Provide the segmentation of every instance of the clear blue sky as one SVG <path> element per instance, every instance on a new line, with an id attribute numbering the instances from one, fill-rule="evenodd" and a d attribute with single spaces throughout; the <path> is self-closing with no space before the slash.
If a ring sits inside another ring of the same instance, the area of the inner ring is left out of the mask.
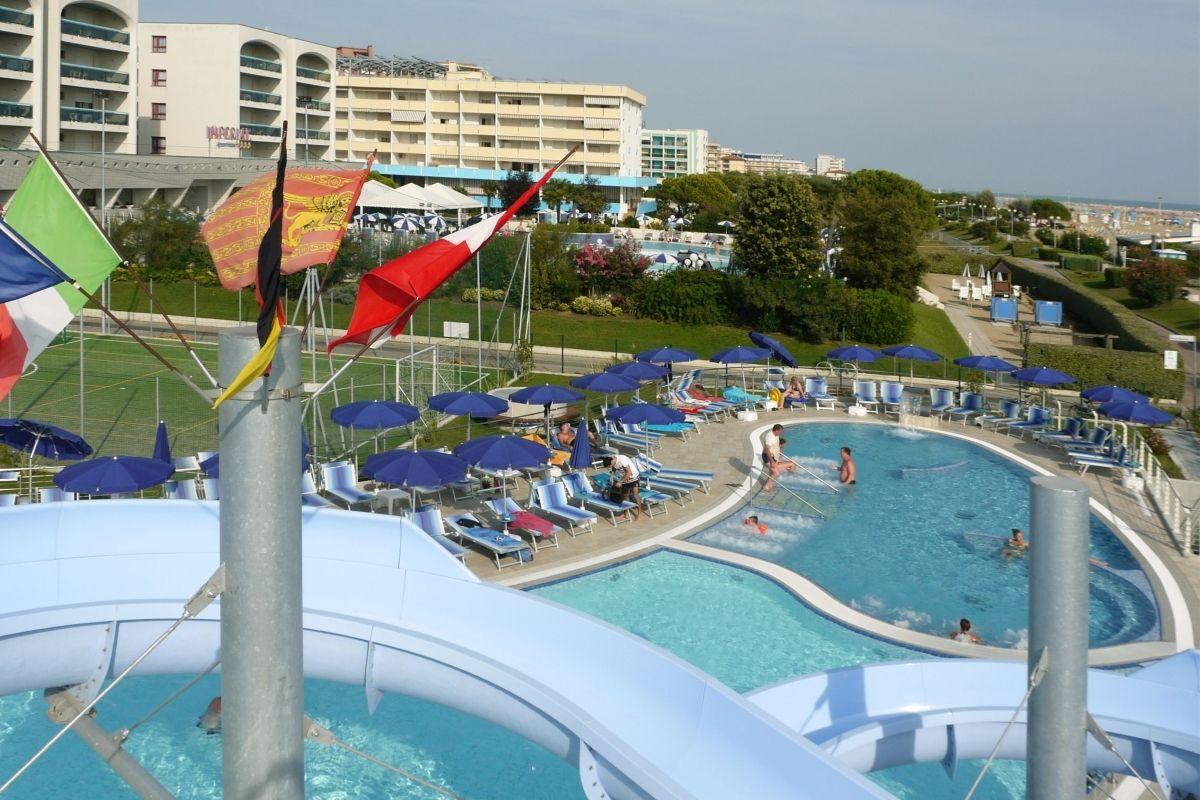
<path id="1" fill-rule="evenodd" d="M 717 142 L 743 150 L 777 152 L 810 160 L 818 151 L 845 155 L 851 168 L 880 167 L 902 172 L 934 188 L 960 188 L 1154 201 L 1200 203 L 1200 3 L 1195 0 L 1009 0 L 827 0 L 817 3 L 800 0 L 610 0 L 594 3 L 542 0 L 445 0 L 433 2 L 278 0 L 141 0 L 141 16 L 147 20 L 240 22 L 329 44 L 375 45 L 376 52 L 478 62 L 500 77 L 627 83 L 647 96 L 646 125 L 706 128 Z"/>

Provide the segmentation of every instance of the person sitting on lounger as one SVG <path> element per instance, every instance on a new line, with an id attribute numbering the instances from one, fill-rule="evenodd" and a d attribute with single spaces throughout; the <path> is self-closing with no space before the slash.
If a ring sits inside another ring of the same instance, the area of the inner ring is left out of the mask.
<path id="1" fill-rule="evenodd" d="M 796 404 L 805 402 L 808 398 L 798 377 L 793 377 L 790 383 L 783 394 L 783 400 L 782 404 L 785 408 Z"/>
<path id="2" fill-rule="evenodd" d="M 571 447 L 577 436 L 577 433 L 570 423 L 563 422 L 559 427 L 556 433 L 556 436 L 560 444 L 565 447 Z M 588 431 L 589 443 L 596 444 L 596 437 L 593 432 Z"/>
<path id="3" fill-rule="evenodd" d="M 743 525 L 749 532 L 756 533 L 759 535 L 765 535 L 769 529 L 765 523 L 761 523 L 757 515 L 751 515 L 744 520 Z"/>
<path id="4" fill-rule="evenodd" d="M 960 620 L 959 629 L 950 633 L 948 637 L 957 642 L 975 644 L 980 644 L 981 640 L 979 636 L 972 631 L 972 626 L 969 619 L 964 618 Z"/>

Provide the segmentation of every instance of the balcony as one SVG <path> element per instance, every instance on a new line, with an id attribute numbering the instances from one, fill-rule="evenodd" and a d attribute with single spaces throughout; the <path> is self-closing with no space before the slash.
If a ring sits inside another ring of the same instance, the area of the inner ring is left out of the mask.
<path id="1" fill-rule="evenodd" d="M 129 85 L 129 77 L 128 73 L 94 67 L 63 62 L 60 67 L 60 76 L 69 79 L 124 85 Z"/>
<path id="2" fill-rule="evenodd" d="M 26 73 L 33 73 L 33 63 L 32 59 L 4 54 L 0 54 L 0 70 L 5 70 Z"/>
<path id="3" fill-rule="evenodd" d="M 245 102 L 259 103 L 278 106 L 282 104 L 282 99 L 281 95 L 246 89 L 240 89 L 240 99 Z"/>
<path id="4" fill-rule="evenodd" d="M 302 110 L 306 108 L 312 111 L 323 112 L 327 113 L 331 111 L 331 104 L 327 102 L 314 100 L 310 98 L 302 97 L 296 98 L 296 109 Z"/>
<path id="5" fill-rule="evenodd" d="M 123 45 L 128 45 L 130 41 L 129 32 L 121 30 L 75 20 L 63 19 L 61 33 L 66 35 Z"/>
<path id="6" fill-rule="evenodd" d="M 281 128 L 277 126 L 272 126 L 249 123 L 242 123 L 240 127 L 247 130 L 252 137 L 256 136 L 278 138 L 281 136 Z"/>
<path id="7" fill-rule="evenodd" d="M 0 102 L 0 118 L 9 118 L 32 119 L 33 115 L 33 111 L 32 106 L 28 104 L 9 102 Z"/>
<path id="8" fill-rule="evenodd" d="M 281 62 L 244 55 L 240 55 L 240 66 L 247 68 L 276 73 L 282 73 L 282 66 Z"/>
<path id="9" fill-rule="evenodd" d="M 34 24 L 34 18 L 32 14 L 5 7 L 0 7 L 0 23 L 5 23 L 19 26 L 32 28 Z"/>
<path id="10" fill-rule="evenodd" d="M 324 83 L 329 83 L 331 80 L 331 75 L 328 71 L 324 71 L 301 66 L 296 66 L 296 74 L 298 77 L 313 80 Z"/>
<path id="11" fill-rule="evenodd" d="M 60 122 L 94 124 L 98 125 L 107 123 L 112 125 L 127 126 L 129 121 L 128 113 L 76 107 L 60 107 Z"/>
<path id="12" fill-rule="evenodd" d="M 297 128 L 296 135 L 298 139 L 318 141 L 328 141 L 330 138 L 330 132 L 323 130 Z"/>

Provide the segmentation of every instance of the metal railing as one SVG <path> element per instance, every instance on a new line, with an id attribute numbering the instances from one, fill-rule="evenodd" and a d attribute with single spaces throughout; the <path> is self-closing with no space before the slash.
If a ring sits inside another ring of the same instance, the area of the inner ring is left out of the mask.
<path id="1" fill-rule="evenodd" d="M 806 507 L 821 519 L 825 519 L 826 515 L 823 511 L 796 491 L 778 481 L 775 488 L 783 490 Z M 804 512 L 795 511 L 795 510 L 770 506 L 762 506 L 763 508 L 780 513 L 790 513 L 803 515 Z M 759 487 L 754 493 L 748 501 L 748 505 L 753 509 L 755 501 L 764 491 L 764 487 Z"/>
<path id="2" fill-rule="evenodd" d="M 1183 500 L 1147 443 L 1135 428 L 1129 432 L 1131 442 L 1126 451 L 1136 452 L 1136 459 L 1141 468 L 1146 491 L 1155 503 L 1166 526 L 1184 555 L 1200 555 L 1200 509 L 1195 506 L 1189 507 Z"/>
<path id="3" fill-rule="evenodd" d="M 117 29 L 76 20 L 63 19 L 61 30 L 62 34 L 105 41 L 122 44 L 129 44 L 130 36 L 128 32 Z"/>
<path id="4" fill-rule="evenodd" d="M 261 103 L 275 105 L 281 105 L 282 101 L 281 95 L 246 89 L 240 89 L 240 99 L 244 101 Z"/>
<path id="5" fill-rule="evenodd" d="M 0 117 L 32 119 L 33 114 L 32 105 L 12 102 L 0 102 Z"/>
<path id="6" fill-rule="evenodd" d="M 60 120 L 66 122 L 88 123 L 99 124 L 105 123 L 119 125 L 128 125 L 129 118 L 127 112 L 105 111 L 97 109 L 74 107 L 60 107 Z"/>
<path id="7" fill-rule="evenodd" d="M 32 59 L 23 57 L 4 54 L 0 54 L 0 69 L 4 69 L 12 71 L 32 73 L 33 69 L 33 63 Z"/>
<path id="8" fill-rule="evenodd" d="M 250 135 L 277 137 L 281 136 L 281 128 L 277 126 L 272 126 L 249 123 L 242 123 L 240 127 L 248 130 Z"/>
<path id="9" fill-rule="evenodd" d="M 297 97 L 297 109 L 299 110 L 307 108 L 315 110 L 326 111 L 331 111 L 331 104 L 327 102 L 321 101 L 306 97 Z"/>
<path id="10" fill-rule="evenodd" d="M 308 129 L 298 128 L 296 132 L 297 139 L 310 140 L 317 140 L 322 141 L 330 139 L 330 132 L 316 129 Z"/>
<path id="11" fill-rule="evenodd" d="M 296 72 L 297 76 L 316 80 L 328 83 L 331 79 L 331 72 L 300 66 L 296 66 Z"/>
<path id="12" fill-rule="evenodd" d="M 60 76 L 65 78 L 103 82 L 125 85 L 129 85 L 129 74 L 123 72 L 95 67 L 63 62 L 60 67 Z"/>
<path id="13" fill-rule="evenodd" d="M 282 66 L 281 62 L 245 55 L 240 55 L 240 66 L 265 71 L 280 73 L 282 72 Z"/>
<path id="14" fill-rule="evenodd" d="M 34 19 L 32 14 L 5 7 L 0 7 L 0 22 L 18 25 L 26 27 L 32 27 L 34 23 Z"/>

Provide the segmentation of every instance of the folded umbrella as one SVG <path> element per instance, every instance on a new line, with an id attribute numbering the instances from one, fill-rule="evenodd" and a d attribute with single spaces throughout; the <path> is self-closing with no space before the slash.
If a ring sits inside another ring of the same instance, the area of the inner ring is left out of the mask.
<path id="1" fill-rule="evenodd" d="M 166 426 L 164 421 L 160 420 L 157 427 L 154 446 L 151 457 L 172 465 L 173 461 Z"/>
<path id="2" fill-rule="evenodd" d="M 794 369 L 798 367 L 798 364 L 788 349 L 784 346 L 776 339 L 761 332 L 754 331 L 749 334 L 751 341 L 760 346 L 767 349 L 779 360 L 787 366 Z"/>

